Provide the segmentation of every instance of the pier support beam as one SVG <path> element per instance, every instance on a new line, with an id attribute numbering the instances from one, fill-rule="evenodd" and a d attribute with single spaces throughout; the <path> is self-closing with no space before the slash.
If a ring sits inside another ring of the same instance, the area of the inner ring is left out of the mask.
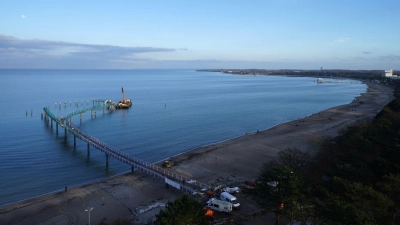
<path id="1" fill-rule="evenodd" d="M 131 173 L 134 173 L 135 169 L 133 165 L 131 168 Z"/>
<path id="2" fill-rule="evenodd" d="M 51 128 L 53 128 L 53 119 L 51 119 Z"/>
<path id="3" fill-rule="evenodd" d="M 90 153 L 90 146 L 88 142 L 87 147 L 87 154 L 89 157 Z"/>
<path id="4" fill-rule="evenodd" d="M 105 153 L 106 157 L 106 166 L 108 169 L 109 163 L 109 154 Z"/>
<path id="5" fill-rule="evenodd" d="M 56 134 L 58 134 L 58 123 L 56 123 Z"/>
<path id="6" fill-rule="evenodd" d="M 66 142 L 67 136 L 67 131 L 65 127 L 64 130 L 64 138 Z"/>
<path id="7" fill-rule="evenodd" d="M 76 147 L 76 136 L 74 134 L 74 147 Z"/>

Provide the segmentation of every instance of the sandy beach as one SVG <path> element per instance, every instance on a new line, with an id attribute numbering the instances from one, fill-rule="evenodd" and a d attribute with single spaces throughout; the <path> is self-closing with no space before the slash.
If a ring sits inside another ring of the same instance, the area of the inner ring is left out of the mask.
<path id="1" fill-rule="evenodd" d="M 269 129 L 246 134 L 240 137 L 230 140 L 195 149 L 169 159 L 173 166 L 170 170 L 190 178 L 212 186 L 243 182 L 244 180 L 256 178 L 263 164 L 276 157 L 278 151 L 288 148 L 296 148 L 306 151 L 315 151 L 322 140 L 336 136 L 340 130 L 357 121 L 375 116 L 377 112 L 393 99 L 393 89 L 384 85 L 370 82 L 365 82 L 368 86 L 368 91 L 355 99 L 352 103 L 336 107 L 293 121 L 278 125 Z M 167 202 L 173 200 L 182 193 L 171 187 L 167 189 L 165 184 L 151 177 L 136 172 L 122 175 L 93 183 L 46 195 L 10 205 L 0 207 L 0 224 L 54 224 L 58 225 L 69 224 L 88 224 L 88 213 L 84 210 L 89 207 L 94 207 L 90 214 L 91 224 L 111 224 L 119 218 L 124 218 L 134 221 L 138 224 L 144 224 Z M 244 203 L 240 211 L 235 212 L 236 216 L 249 214 L 257 210 L 256 206 L 239 194 L 238 199 Z M 265 224 L 270 218 L 265 217 L 247 221 L 242 221 L 241 224 Z"/>

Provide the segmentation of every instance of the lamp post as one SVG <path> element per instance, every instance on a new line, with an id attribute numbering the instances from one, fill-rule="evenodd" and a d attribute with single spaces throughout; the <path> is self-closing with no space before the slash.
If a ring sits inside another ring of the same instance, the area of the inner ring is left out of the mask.
<path id="1" fill-rule="evenodd" d="M 88 212 L 88 225 L 90 225 L 90 213 L 93 209 L 93 207 L 89 207 L 86 209 L 84 210 Z"/>

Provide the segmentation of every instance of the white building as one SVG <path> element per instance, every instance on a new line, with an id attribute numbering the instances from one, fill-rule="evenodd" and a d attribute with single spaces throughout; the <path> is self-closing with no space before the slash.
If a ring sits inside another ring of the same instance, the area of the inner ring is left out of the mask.
<path id="1" fill-rule="evenodd" d="M 389 70 L 385 70 L 382 72 L 382 76 L 385 77 L 392 77 L 393 75 L 393 70 L 391 69 Z"/>

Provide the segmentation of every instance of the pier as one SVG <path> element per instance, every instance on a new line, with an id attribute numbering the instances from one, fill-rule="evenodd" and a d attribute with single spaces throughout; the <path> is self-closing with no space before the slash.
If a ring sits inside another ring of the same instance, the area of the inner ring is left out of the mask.
<path id="1" fill-rule="evenodd" d="M 187 194 L 193 194 L 201 190 L 203 191 L 209 188 L 207 185 L 174 173 L 165 169 L 131 156 L 107 144 L 83 131 L 79 127 L 72 125 L 72 117 L 75 115 L 80 115 L 82 120 L 82 113 L 102 108 L 104 109 L 111 109 L 113 103 L 108 100 L 97 100 L 96 103 L 89 107 L 76 110 L 63 117 L 57 117 L 50 111 L 50 107 L 43 108 L 44 112 L 44 119 L 46 123 L 50 123 L 53 128 L 53 121 L 56 125 L 56 131 L 58 134 L 58 126 L 64 129 L 65 141 L 68 132 L 74 136 L 74 148 L 76 145 L 76 137 L 87 143 L 87 154 L 90 155 L 90 146 L 104 153 L 106 161 L 106 167 L 109 167 L 109 157 L 111 157 L 130 166 L 132 170 L 132 172 L 137 171 L 150 175 L 167 184 L 178 189 Z"/>

